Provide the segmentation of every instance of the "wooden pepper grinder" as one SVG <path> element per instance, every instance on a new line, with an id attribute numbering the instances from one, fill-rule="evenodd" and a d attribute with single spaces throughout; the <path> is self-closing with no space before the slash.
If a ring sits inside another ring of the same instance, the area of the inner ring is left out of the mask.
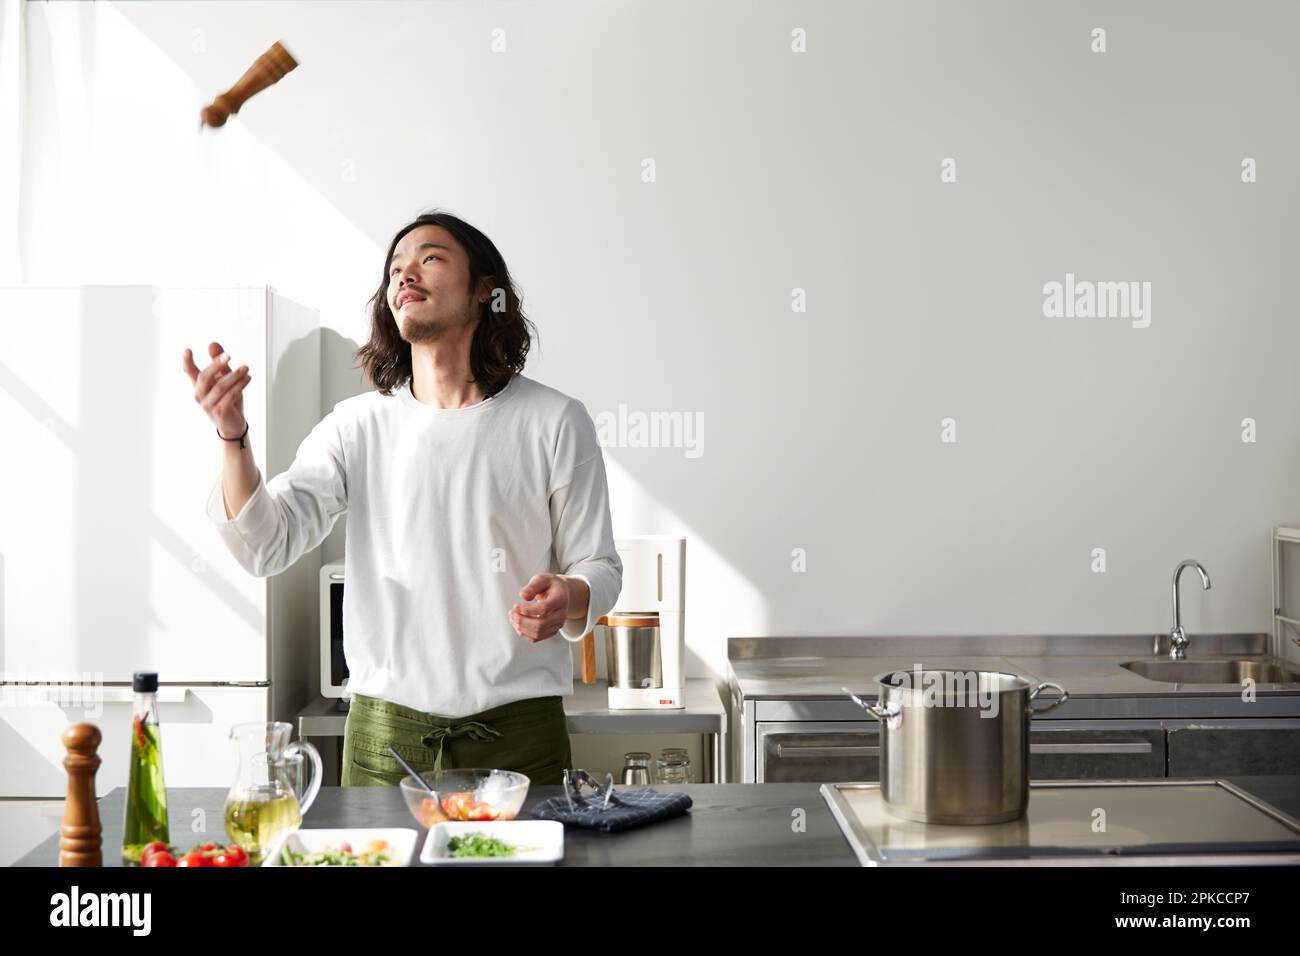
<path id="1" fill-rule="evenodd" d="M 213 103 L 201 110 L 200 131 L 204 124 L 214 127 L 222 127 L 230 115 L 236 114 L 248 99 L 275 83 L 299 64 L 280 43 L 276 41 L 269 50 L 258 58 L 253 65 L 230 90 L 217 96 Z"/>
<path id="2" fill-rule="evenodd" d="M 60 867 L 102 867 L 102 830 L 95 793 L 95 775 L 101 763 L 96 751 L 102 740 L 101 731 L 90 722 L 71 725 L 63 732 L 61 739 L 68 753 L 63 762 L 68 775 L 68 786 L 60 842 Z"/>

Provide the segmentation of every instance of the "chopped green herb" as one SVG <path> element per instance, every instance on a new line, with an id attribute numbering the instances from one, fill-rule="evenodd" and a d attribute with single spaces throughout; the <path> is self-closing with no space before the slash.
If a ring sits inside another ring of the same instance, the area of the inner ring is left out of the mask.
<path id="1" fill-rule="evenodd" d="M 478 857 L 499 857 L 514 856 L 523 849 L 533 849 L 518 847 L 496 838 L 477 832 L 461 836 L 453 837 L 448 840 L 448 855 L 455 858 Z"/>

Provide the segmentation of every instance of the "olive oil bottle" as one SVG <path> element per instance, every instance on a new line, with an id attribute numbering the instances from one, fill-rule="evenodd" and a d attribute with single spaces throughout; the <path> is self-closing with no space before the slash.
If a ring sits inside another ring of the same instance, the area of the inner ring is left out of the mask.
<path id="1" fill-rule="evenodd" d="M 131 749 L 123 835 L 122 858 L 125 864 L 138 864 L 143 847 L 154 841 L 169 843 L 169 829 L 157 708 L 158 675 L 154 672 L 136 672 L 133 677 L 134 700 L 132 718 Z"/>

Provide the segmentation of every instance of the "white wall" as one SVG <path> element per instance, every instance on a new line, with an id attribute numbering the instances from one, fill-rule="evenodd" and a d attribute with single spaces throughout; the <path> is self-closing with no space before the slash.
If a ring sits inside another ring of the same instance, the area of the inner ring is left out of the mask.
<path id="1" fill-rule="evenodd" d="M 525 372 L 583 400 L 591 413 L 676 411 L 703 422 L 702 456 L 681 447 L 606 447 L 616 532 L 688 535 L 687 627 L 693 674 L 721 673 L 729 634 L 1152 632 L 1169 629 L 1169 574 L 1184 556 L 1204 562 L 1215 588 L 1183 594 L 1189 632 L 1269 630 L 1269 528 L 1300 522 L 1300 334 L 1296 253 L 1300 6 L 1274 3 L 729 3 L 706 4 L 55 3 L 27 5 L 29 105 L 24 130 L 18 282 L 268 283 L 321 312 L 328 327 L 322 409 L 363 387 L 349 352 L 366 336 L 364 310 L 392 232 L 423 207 L 446 207 L 488 232 L 516 272 L 543 340 Z M 1043 317 L 1043 285 L 1070 272 L 1086 280 L 1151 282 L 1151 323 Z M 197 131 L 197 111 L 279 38 L 302 64 L 220 130 Z M 1257 160 L 1258 182 L 1241 182 L 1242 158 Z M 956 159 L 957 182 L 939 181 L 943 158 Z M 1106 53 L 1090 51 L 1094 27 L 1107 30 Z M 956 444 L 939 440 L 945 417 L 956 419 Z M 1256 420 L 1258 441 L 1241 441 L 1243 418 Z M 1107 572 L 1092 571 L 1093 548 L 1106 548 Z M 327 561 L 343 553 L 339 530 L 325 545 Z M 793 289 L 806 290 L 807 311 L 791 311 Z M 808 52 L 792 52 L 792 31 L 803 29 Z M 793 549 L 805 549 L 806 572 L 792 571 Z M 189 400 L 177 355 L 177 401 Z"/>

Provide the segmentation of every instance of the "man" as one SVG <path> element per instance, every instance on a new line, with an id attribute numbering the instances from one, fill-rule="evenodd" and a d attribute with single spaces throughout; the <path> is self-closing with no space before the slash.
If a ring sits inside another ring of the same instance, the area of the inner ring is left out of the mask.
<path id="1" fill-rule="evenodd" d="M 418 771 L 477 766 L 517 770 L 538 784 L 557 783 L 572 761 L 562 699 L 573 692 L 569 642 L 580 640 L 614 604 L 622 586 L 622 566 L 613 541 L 605 470 L 593 422 L 582 403 L 521 374 L 531 337 L 513 281 L 496 246 L 475 227 L 437 210 L 420 216 L 396 233 L 385 258 L 385 273 L 371 304 L 371 338 L 357 353 L 375 390 L 340 402 L 304 439 L 289 470 L 264 483 L 246 444 L 241 392 L 249 379 L 246 366 L 231 372 L 217 342 L 208 351 L 217 359 L 200 373 L 187 350 L 184 361 L 198 400 L 225 441 L 224 471 L 209 495 L 206 511 L 239 564 L 256 576 L 276 575 L 321 542 L 343 512 L 350 512 L 345 549 L 344 638 L 352 700 L 343 743 L 343 785 L 394 785 L 406 774 L 388 752 L 390 744 Z"/>

